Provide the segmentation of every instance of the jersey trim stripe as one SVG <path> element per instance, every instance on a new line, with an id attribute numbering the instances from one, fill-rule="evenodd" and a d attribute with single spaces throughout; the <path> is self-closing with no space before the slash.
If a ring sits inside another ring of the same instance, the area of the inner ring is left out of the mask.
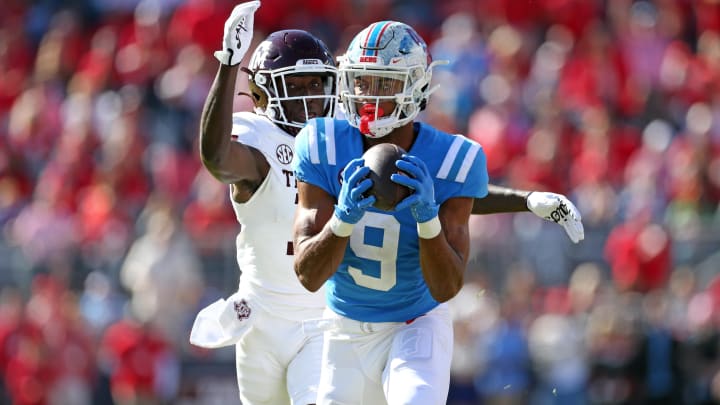
<path id="1" fill-rule="evenodd" d="M 336 149 L 334 131 L 335 128 L 333 120 L 327 118 L 322 120 L 325 134 L 326 144 L 326 150 L 328 162 L 331 165 L 336 165 Z"/>
<path id="2" fill-rule="evenodd" d="M 308 127 L 308 147 L 310 155 L 310 159 L 313 164 L 320 164 L 318 145 L 317 127 L 315 122 L 312 122 L 307 125 Z"/>
<path id="3" fill-rule="evenodd" d="M 327 146 L 325 136 L 321 136 L 325 133 L 325 121 L 321 119 L 322 120 L 317 120 L 317 135 L 318 153 L 319 157 L 323 157 L 327 160 Z"/>
<path id="4" fill-rule="evenodd" d="M 436 177 L 440 179 L 447 179 L 454 162 L 461 147 L 464 140 L 456 135 L 449 149 L 441 166 Z"/>
<path id="5" fill-rule="evenodd" d="M 450 172 L 447 176 L 449 180 L 453 180 L 457 181 L 457 177 L 459 173 L 461 167 L 463 163 L 463 156 L 465 156 L 468 149 L 469 149 L 469 145 L 464 141 L 460 146 L 460 148 L 453 162 Z"/>
<path id="6" fill-rule="evenodd" d="M 480 145 L 475 143 L 471 143 L 468 151 L 466 154 L 458 174 L 455 181 L 462 183 L 466 181 L 467 176 L 480 149 Z"/>
<path id="7" fill-rule="evenodd" d="M 334 124 L 332 120 L 327 118 L 315 120 L 308 124 L 309 130 L 308 142 L 311 162 L 314 164 L 320 164 L 321 156 L 325 158 L 330 165 L 336 165 L 336 156 L 334 130 Z M 323 134 L 326 136 L 319 136 Z"/>

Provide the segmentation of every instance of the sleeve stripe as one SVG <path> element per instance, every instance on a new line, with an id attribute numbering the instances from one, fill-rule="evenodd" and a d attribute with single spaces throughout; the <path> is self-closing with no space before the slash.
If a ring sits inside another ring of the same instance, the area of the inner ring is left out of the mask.
<path id="1" fill-rule="evenodd" d="M 437 174 L 437 178 L 442 179 L 446 179 L 448 176 L 459 151 L 462 145 L 463 141 L 462 137 L 455 137 L 452 144 L 449 149 Z"/>
<path id="2" fill-rule="evenodd" d="M 308 127 L 308 145 L 310 156 L 311 163 L 316 164 L 320 164 L 319 153 L 318 139 L 317 132 L 317 128 L 314 122 L 312 122 L 307 125 Z"/>
<path id="3" fill-rule="evenodd" d="M 460 169 L 456 177 L 456 181 L 461 183 L 465 181 L 469 172 L 480 149 L 480 145 L 476 143 L 471 143 L 470 149 L 467 152 L 464 159 Z"/>
<path id="4" fill-rule="evenodd" d="M 335 128 L 333 119 L 325 119 L 322 120 L 325 131 L 326 137 L 326 150 L 328 162 L 331 165 L 336 165 L 336 149 L 334 131 Z"/>
<path id="5" fill-rule="evenodd" d="M 308 124 L 309 129 L 309 143 L 311 163 L 316 164 L 321 164 L 321 156 L 326 159 L 329 165 L 336 165 L 335 139 L 334 134 L 334 122 L 329 119 L 324 119 L 322 120 L 314 120 Z"/>
<path id="6" fill-rule="evenodd" d="M 318 159 L 327 159 L 327 148 L 325 136 L 323 136 L 325 133 L 325 120 L 316 120 L 316 127 L 318 150 Z"/>

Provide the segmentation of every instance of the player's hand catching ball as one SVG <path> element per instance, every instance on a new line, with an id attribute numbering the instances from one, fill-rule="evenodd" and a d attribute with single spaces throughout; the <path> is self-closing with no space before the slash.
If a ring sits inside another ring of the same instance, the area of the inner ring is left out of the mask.
<path id="1" fill-rule="evenodd" d="M 395 210 L 400 211 L 409 207 L 413 216 L 418 223 L 422 223 L 427 222 L 436 217 L 439 211 L 439 207 L 434 198 L 434 185 L 432 177 L 424 162 L 420 159 L 412 155 L 405 154 L 396 164 L 399 169 L 411 176 L 396 173 L 391 175 L 391 180 L 415 191 L 396 205 Z"/>
<path id="2" fill-rule="evenodd" d="M 577 243 L 584 239 L 584 228 L 581 219 L 581 215 L 579 211 L 572 202 L 563 195 L 547 192 L 542 192 L 532 191 L 527 198 L 527 205 L 530 211 L 536 215 L 547 220 L 555 222 L 562 226 L 573 243 Z"/>
<path id="3" fill-rule="evenodd" d="M 367 177 L 370 171 L 368 167 L 363 166 L 365 160 L 361 159 L 352 159 L 346 166 L 342 175 L 343 182 L 341 188 L 338 198 L 338 203 L 335 205 L 334 214 L 342 221 L 349 224 L 355 224 L 361 219 L 368 207 L 376 201 L 374 196 L 365 197 L 364 193 L 372 186 L 372 181 Z"/>

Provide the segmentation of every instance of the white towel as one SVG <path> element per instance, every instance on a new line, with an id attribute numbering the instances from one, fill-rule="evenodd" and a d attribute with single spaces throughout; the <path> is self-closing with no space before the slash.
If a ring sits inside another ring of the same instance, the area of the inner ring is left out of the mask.
<path id="1" fill-rule="evenodd" d="M 236 292 L 226 299 L 220 299 L 202 309 L 197 315 L 190 334 L 190 343 L 203 348 L 218 348 L 233 345 L 239 341 L 252 325 L 254 319 L 251 305 Z"/>

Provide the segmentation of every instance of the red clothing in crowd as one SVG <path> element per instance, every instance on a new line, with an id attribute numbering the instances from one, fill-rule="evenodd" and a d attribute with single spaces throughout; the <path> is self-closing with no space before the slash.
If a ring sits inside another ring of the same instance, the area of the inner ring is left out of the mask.
<path id="1" fill-rule="evenodd" d="M 670 272 L 672 263 L 671 256 L 671 243 L 670 238 L 666 231 L 656 224 L 649 223 L 641 224 L 634 222 L 627 222 L 612 229 L 605 246 L 605 255 L 610 265 L 613 280 L 620 289 L 645 292 L 662 287 L 666 281 Z"/>
<path id="2" fill-rule="evenodd" d="M 22 322 L 9 329 L 0 331 L 2 342 L 2 349 L 5 363 L 4 365 L 5 383 L 13 405 L 43 405 L 47 403 L 49 391 L 57 374 L 49 353 L 40 328 L 28 322 Z"/>
<path id="3" fill-rule="evenodd" d="M 127 319 L 117 322 L 108 328 L 102 340 L 101 350 L 106 359 L 110 361 L 111 373 L 111 389 L 115 398 L 156 398 L 156 381 L 159 362 L 170 348 L 163 338 L 148 328 Z"/>

